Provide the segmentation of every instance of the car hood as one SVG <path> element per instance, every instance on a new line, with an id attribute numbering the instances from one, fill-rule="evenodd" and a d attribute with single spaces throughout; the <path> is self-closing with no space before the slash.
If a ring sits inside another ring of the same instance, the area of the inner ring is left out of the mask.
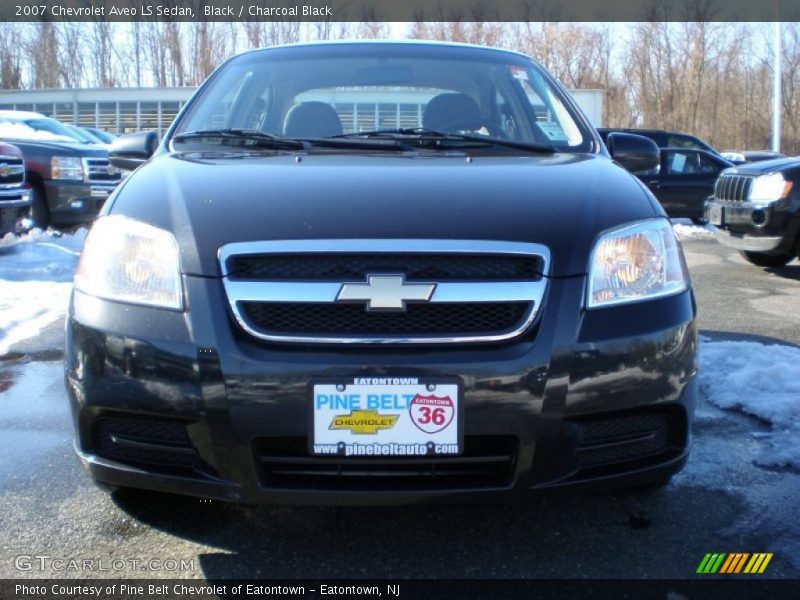
<path id="1" fill-rule="evenodd" d="M 552 258 L 551 275 L 564 276 L 585 273 L 594 241 L 599 233 L 627 222 L 665 214 L 637 180 L 605 156 L 580 154 L 520 156 L 483 156 L 407 154 L 369 155 L 348 153 L 297 155 L 285 153 L 255 155 L 192 153 L 159 154 L 126 180 L 106 209 L 174 232 L 178 241 L 184 273 L 219 277 L 218 250 L 225 243 L 264 240 L 392 238 L 487 240 L 536 242 L 550 247 Z"/>
<path id="2" fill-rule="evenodd" d="M 86 144 L 76 141 L 75 142 L 43 140 L 12 140 L 8 141 L 23 150 L 28 149 L 50 152 L 61 155 L 72 156 L 103 157 L 108 157 L 108 148 L 97 145 Z"/>
<path id="3" fill-rule="evenodd" d="M 792 169 L 800 167 L 800 157 L 784 157 L 738 165 L 733 168 L 726 170 L 726 173 L 732 173 L 746 175 L 758 175 L 781 171 L 788 169 Z"/>

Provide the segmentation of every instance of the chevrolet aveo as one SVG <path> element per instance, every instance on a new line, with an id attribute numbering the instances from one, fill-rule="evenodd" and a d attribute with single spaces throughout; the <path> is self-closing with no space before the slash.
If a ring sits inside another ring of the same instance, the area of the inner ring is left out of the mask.
<path id="1" fill-rule="evenodd" d="M 401 42 L 296 44 L 248 52 L 228 60 L 197 90 L 160 143 L 148 132 L 118 138 L 111 152 L 115 165 L 136 170 L 111 196 L 88 234 L 79 264 L 67 322 L 66 380 L 76 431 L 75 450 L 95 481 L 106 489 L 144 488 L 237 502 L 389 504 L 448 498 L 478 500 L 562 487 L 650 487 L 665 483 L 686 462 L 696 387 L 696 307 L 682 251 L 661 206 L 630 172 L 657 165 L 659 151 L 649 139 L 614 133 L 605 145 L 565 89 L 531 59 L 518 53 L 465 45 Z"/>

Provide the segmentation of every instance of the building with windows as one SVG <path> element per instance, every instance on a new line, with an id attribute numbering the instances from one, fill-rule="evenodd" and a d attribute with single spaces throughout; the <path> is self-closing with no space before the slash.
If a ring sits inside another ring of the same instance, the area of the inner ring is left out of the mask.
<path id="1" fill-rule="evenodd" d="M 66 123 L 97 128 L 116 134 L 152 129 L 162 135 L 196 87 L 169 87 L 164 88 L 102 88 L 15 90 L 0 90 L 0 110 L 21 110 L 38 112 Z M 381 123 L 396 122 L 394 126 L 409 127 L 420 126 L 424 104 L 405 97 L 403 102 L 363 103 L 352 94 L 342 94 L 330 100 L 339 113 L 346 129 L 357 123 L 360 130 L 376 129 Z M 596 127 L 601 127 L 603 90 L 571 90 L 573 96 Z"/>

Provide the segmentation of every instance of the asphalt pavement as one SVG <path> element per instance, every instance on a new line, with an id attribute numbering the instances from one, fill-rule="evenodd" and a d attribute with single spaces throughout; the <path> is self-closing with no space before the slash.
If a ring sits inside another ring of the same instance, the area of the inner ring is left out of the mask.
<path id="1" fill-rule="evenodd" d="M 694 450 L 688 468 L 661 491 L 635 494 L 565 495 L 538 498 L 521 505 L 421 505 L 387 508 L 244 507 L 164 495 L 109 496 L 93 487 L 72 453 L 72 428 L 59 360 L 63 323 L 55 323 L 36 338 L 17 346 L 0 367 L 0 578 L 49 577 L 333 578 L 337 577 L 472 578 L 541 578 L 692 577 L 706 552 L 775 552 L 765 577 L 800 577 L 800 472 L 755 466 L 749 452 L 764 424 L 744 415 L 700 404 L 704 415 L 694 427 Z M 705 235 L 683 241 L 699 304 L 702 334 L 708 339 L 740 339 L 800 345 L 800 262 L 773 271 L 752 266 Z"/>

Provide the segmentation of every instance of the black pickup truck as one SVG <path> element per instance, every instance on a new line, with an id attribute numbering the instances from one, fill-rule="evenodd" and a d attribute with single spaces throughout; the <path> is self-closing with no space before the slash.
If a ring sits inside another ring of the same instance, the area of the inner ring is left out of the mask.
<path id="1" fill-rule="evenodd" d="M 31 203 L 31 192 L 25 181 L 25 167 L 21 151 L 15 146 L 0 142 L 0 237 L 10 232 L 14 232 L 27 227 Z"/>
<path id="2" fill-rule="evenodd" d="M 746 260 L 758 266 L 773 267 L 784 266 L 800 253 L 800 157 L 789 157 L 738 166 L 723 171 L 717 182 L 714 195 L 705 205 L 705 214 L 708 222 L 716 227 L 716 236 L 720 243 L 740 251 Z"/>
<path id="3" fill-rule="evenodd" d="M 107 150 L 96 145 L 82 143 L 71 135 L 68 128 L 56 120 L 37 113 L 17 111 L 0 111 L 0 140 L 11 142 L 20 149 L 24 157 L 26 178 L 31 188 L 31 215 L 35 225 L 41 227 L 79 224 L 93 221 L 102 204 L 121 179 L 121 171 L 110 165 Z"/>

